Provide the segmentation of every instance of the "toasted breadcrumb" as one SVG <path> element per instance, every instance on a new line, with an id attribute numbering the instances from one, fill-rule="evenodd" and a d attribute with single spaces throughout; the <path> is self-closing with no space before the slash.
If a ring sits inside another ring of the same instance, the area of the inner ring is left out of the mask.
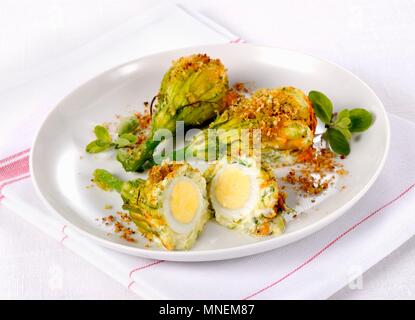
<path id="1" fill-rule="evenodd" d="M 149 177 L 149 183 L 157 183 L 165 179 L 169 174 L 174 172 L 184 164 L 178 163 L 168 163 L 165 165 L 159 166 L 155 166 L 150 169 L 148 177 Z"/>
<path id="2" fill-rule="evenodd" d="M 132 220 L 128 213 L 124 213 L 119 211 L 115 213 L 118 213 L 116 214 L 120 216 L 120 218 L 123 222 L 130 223 L 132 222 Z"/>
<path id="3" fill-rule="evenodd" d="M 293 107 L 297 102 L 295 97 L 287 94 L 285 90 L 290 88 L 287 87 L 280 90 L 275 90 L 259 89 L 247 99 L 235 89 L 231 89 L 230 92 L 236 95 L 230 104 L 228 111 L 231 117 L 237 117 L 243 120 L 257 119 L 257 123 L 256 128 L 261 130 L 261 134 L 263 139 L 272 141 L 279 137 L 281 124 L 287 121 L 298 118 L 301 110 Z M 308 124 L 311 130 L 314 131 L 316 123 L 315 117 L 311 118 Z M 303 97 L 306 99 L 312 114 L 312 106 L 307 97 Z"/>
<path id="4" fill-rule="evenodd" d="M 145 105 L 145 109 L 143 113 L 139 112 L 135 112 L 135 116 L 138 122 L 138 129 L 137 127 L 138 132 L 136 133 L 137 139 L 136 145 L 141 145 L 148 137 L 150 130 L 151 118 L 150 112 L 146 104 Z"/>
<path id="5" fill-rule="evenodd" d="M 233 85 L 233 89 L 238 92 L 244 93 L 248 93 L 250 92 L 249 90 L 244 83 L 238 82 Z"/>
<path id="6" fill-rule="evenodd" d="M 335 154 L 330 150 L 326 148 L 320 149 L 316 149 L 312 148 L 303 155 L 300 161 L 301 165 L 296 168 L 298 169 L 291 169 L 286 176 L 281 180 L 292 185 L 293 185 L 295 190 L 300 192 L 303 197 L 318 195 L 327 190 L 329 186 L 333 185 L 335 180 L 334 172 L 342 176 L 349 173 L 343 168 L 343 164 L 338 161 Z"/>
<path id="7" fill-rule="evenodd" d="M 150 114 L 146 109 L 144 113 L 138 112 L 135 113 L 135 115 L 138 121 L 140 129 L 146 129 L 150 126 L 151 122 L 151 116 Z"/>
<path id="8" fill-rule="evenodd" d="M 113 215 L 109 215 L 100 219 L 107 226 L 113 226 L 113 232 L 119 234 L 121 238 L 129 242 L 136 242 L 136 239 L 132 237 L 136 232 L 132 229 L 129 227 L 125 226 L 122 222 L 129 224 L 133 221 L 132 220 L 127 213 L 120 212 L 116 212 L 118 213 L 116 214 L 120 216 L 121 221 L 118 221 L 116 217 Z"/>
<path id="9" fill-rule="evenodd" d="M 107 226 L 112 224 L 113 223 L 115 219 L 113 215 L 110 215 L 102 218 L 102 222 Z"/>

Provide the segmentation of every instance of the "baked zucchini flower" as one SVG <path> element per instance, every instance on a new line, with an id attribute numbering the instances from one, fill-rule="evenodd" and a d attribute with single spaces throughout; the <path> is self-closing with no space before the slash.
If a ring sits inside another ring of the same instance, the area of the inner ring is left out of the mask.
<path id="1" fill-rule="evenodd" d="M 266 166 L 260 164 L 253 158 L 248 157 L 230 158 L 225 157 L 209 167 L 204 174 L 208 183 L 208 194 L 215 218 L 218 223 L 231 229 L 236 229 L 245 233 L 258 236 L 279 235 L 284 231 L 285 225 L 285 221 L 282 215 L 287 209 L 285 205 L 285 195 L 279 192 L 277 181 L 271 170 Z"/>
<path id="2" fill-rule="evenodd" d="M 160 142 L 156 135 L 158 130 L 165 129 L 174 134 L 176 130 L 176 122 L 181 121 L 187 126 L 199 126 L 223 111 L 225 107 L 225 97 L 229 89 L 227 73 L 224 66 L 219 59 L 212 59 L 205 54 L 197 54 L 186 57 L 183 57 L 173 62 L 172 66 L 163 77 L 157 97 L 157 102 L 153 114 L 150 133 L 147 141 L 133 148 L 124 148 L 120 149 L 117 155 L 117 159 L 121 162 L 126 171 L 144 171 L 146 161 L 152 158 L 154 150 Z"/>
<path id="3" fill-rule="evenodd" d="M 273 167 L 295 164 L 305 152 L 312 147 L 316 125 L 317 121 L 311 104 L 308 98 L 301 90 L 291 87 L 284 87 L 276 89 L 261 89 L 257 91 L 249 98 L 242 98 L 227 109 L 203 131 L 196 135 L 180 154 L 185 154 L 187 158 L 192 157 L 207 160 L 218 159 L 225 155 L 233 155 L 244 154 L 261 156 L 263 160 Z M 260 141 L 255 143 L 255 137 L 260 136 Z M 178 151 L 174 154 L 180 159 Z"/>
<path id="4" fill-rule="evenodd" d="M 120 193 L 124 202 L 123 209 L 128 210 L 131 217 L 140 232 L 148 239 L 159 243 L 168 250 L 187 250 L 191 248 L 211 216 L 208 205 L 205 179 L 199 171 L 186 163 L 170 162 L 154 167 L 150 170 L 148 180 L 138 179 L 126 182 L 121 181 L 104 169 L 95 169 L 93 181 L 104 190 L 114 190 Z"/>

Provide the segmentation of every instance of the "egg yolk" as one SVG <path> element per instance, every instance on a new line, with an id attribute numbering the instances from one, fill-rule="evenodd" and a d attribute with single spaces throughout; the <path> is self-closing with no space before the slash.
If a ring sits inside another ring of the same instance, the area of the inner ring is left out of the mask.
<path id="1" fill-rule="evenodd" d="M 170 209 L 173 216 L 178 222 L 183 223 L 187 223 L 191 222 L 195 215 L 199 206 L 199 191 L 194 184 L 188 181 L 180 181 L 175 184 L 172 190 L 170 198 Z"/>
<path id="2" fill-rule="evenodd" d="M 230 169 L 226 170 L 217 178 L 215 188 L 215 195 L 217 200 L 222 207 L 229 209 L 235 209 L 242 208 L 248 200 L 250 191 L 250 179 L 242 170 L 235 168 Z"/>

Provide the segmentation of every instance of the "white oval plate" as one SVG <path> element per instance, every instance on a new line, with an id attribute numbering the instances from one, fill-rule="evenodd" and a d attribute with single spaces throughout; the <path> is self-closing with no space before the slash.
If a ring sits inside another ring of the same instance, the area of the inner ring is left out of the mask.
<path id="1" fill-rule="evenodd" d="M 277 248 L 298 240 L 317 231 L 337 219 L 366 193 L 381 171 L 388 151 L 390 131 L 386 112 L 380 100 L 367 85 L 351 73 L 333 64 L 309 56 L 286 50 L 245 44 L 224 44 L 187 48 L 148 56 L 122 65 L 100 75 L 81 86 L 57 105 L 47 117 L 37 134 L 31 153 L 31 171 L 37 191 L 48 206 L 66 220 L 68 224 L 90 239 L 106 247 L 129 254 L 149 258 L 178 261 L 202 261 L 227 259 L 251 255 Z M 332 100 L 336 109 L 343 108 L 363 107 L 371 111 L 376 118 L 372 128 L 352 142 L 352 152 L 344 162 L 349 175 L 338 179 L 336 185 L 314 203 L 300 200 L 300 204 L 294 207 L 303 214 L 287 224 L 286 232 L 279 237 L 258 239 L 243 235 L 210 222 L 192 250 L 171 252 L 158 248 L 147 248 L 144 239 L 134 243 L 125 242 L 116 235 L 108 235 L 109 229 L 95 219 L 108 215 L 121 208 L 121 200 L 117 194 L 104 192 L 95 188 L 88 188 L 94 168 L 105 168 L 118 175 L 130 178 L 137 174 L 125 174 L 111 152 L 88 156 L 84 150 L 87 143 L 93 139 L 93 127 L 97 124 L 115 120 L 115 115 L 126 115 L 142 110 L 144 101 L 150 101 L 157 92 L 163 75 L 173 60 L 181 56 L 201 52 L 220 59 L 228 69 L 230 82 L 254 83 L 256 88 L 263 87 L 295 86 L 307 92 L 314 89 L 326 93 Z M 107 204 L 114 205 L 112 211 L 102 209 Z"/>

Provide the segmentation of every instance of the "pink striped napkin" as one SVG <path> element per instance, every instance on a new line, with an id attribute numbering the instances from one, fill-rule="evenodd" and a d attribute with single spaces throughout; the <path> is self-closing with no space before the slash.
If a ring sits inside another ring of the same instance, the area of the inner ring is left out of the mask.
<path id="1" fill-rule="evenodd" d="M 29 148 L 22 151 L 7 157 L 1 160 L 0 161 L 0 200 L 5 197 L 1 194 L 1 190 L 8 185 L 26 178 L 30 178 L 29 169 L 29 153 L 30 149 Z"/>
<path id="2" fill-rule="evenodd" d="M 264 254 L 228 261 L 196 263 L 186 263 L 155 261 L 124 255 L 99 246 L 92 243 L 67 226 L 61 219 L 46 209 L 35 194 L 30 178 L 28 165 L 29 149 L 18 151 L 0 161 L 0 196 L 2 204 L 100 269 L 143 298 L 182 299 L 275 299 L 303 298 L 325 299 L 350 282 L 409 239 L 415 232 L 415 217 L 412 213 L 415 202 L 414 184 L 415 180 L 415 168 L 412 164 L 415 152 L 407 143 L 415 134 L 415 125 L 391 115 L 392 137 L 390 154 L 382 174 L 366 196 L 341 218 L 321 231 L 293 244 Z M 43 114 L 76 85 L 111 66 L 149 52 L 171 48 L 180 40 L 169 41 L 168 32 L 182 32 L 181 46 L 200 43 L 200 35 L 203 34 L 203 43 L 227 41 L 236 42 L 242 41 L 206 18 L 174 6 L 167 6 L 151 11 L 104 37 L 97 43 L 85 47 L 68 57 L 58 65 L 59 72 L 46 74 L 34 83 L 29 83 L 0 97 L 0 101 L 11 103 L 23 113 L 26 121 L 15 124 L 27 129 L 29 139 L 40 122 L 38 113 Z M 130 47 L 127 55 L 123 49 L 122 41 L 131 43 L 131 37 L 145 39 L 145 33 L 140 32 L 145 21 L 152 21 L 151 33 L 165 40 L 163 48 L 157 44 L 143 52 L 140 45 Z M 120 47 L 110 50 L 101 50 L 116 40 L 120 43 Z M 5 145 L 2 151 L 15 149 L 15 145 Z M 39 97 L 35 92 L 48 92 Z M 95 52 L 105 52 L 97 56 Z M 163 21 L 159 25 L 154 21 Z"/>

